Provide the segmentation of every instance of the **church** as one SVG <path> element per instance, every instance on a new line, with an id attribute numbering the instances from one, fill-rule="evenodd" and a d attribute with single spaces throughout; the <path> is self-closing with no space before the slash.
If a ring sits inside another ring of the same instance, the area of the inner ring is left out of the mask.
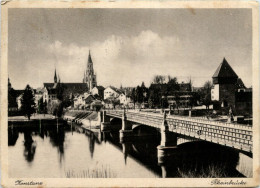
<path id="1" fill-rule="evenodd" d="M 95 87 L 97 86 L 97 82 L 95 73 L 94 72 L 93 63 L 90 52 L 89 50 L 89 54 L 87 63 L 86 68 L 84 72 L 83 82 L 81 83 L 62 83 L 60 80 L 59 76 L 56 72 L 56 68 L 55 67 L 54 76 L 54 82 L 52 83 L 45 83 L 43 84 L 44 86 L 43 101 L 48 103 L 51 100 L 57 100 L 57 87 L 59 83 L 62 86 L 63 90 L 63 98 L 71 99 L 73 97 L 71 96 L 79 95 L 84 93 L 89 92 Z"/>

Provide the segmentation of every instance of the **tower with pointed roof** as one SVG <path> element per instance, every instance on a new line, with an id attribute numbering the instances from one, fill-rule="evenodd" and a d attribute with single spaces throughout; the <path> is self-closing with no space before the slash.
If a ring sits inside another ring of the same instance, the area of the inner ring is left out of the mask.
<path id="1" fill-rule="evenodd" d="M 83 83 L 86 83 L 89 89 L 90 92 L 94 87 L 98 86 L 97 85 L 97 82 L 95 72 L 94 74 L 93 62 L 91 57 L 90 50 L 89 53 L 87 65 L 86 70 L 84 72 L 84 76 Z"/>
<path id="2" fill-rule="evenodd" d="M 238 76 L 229 64 L 225 58 L 224 58 L 222 62 L 217 69 L 212 77 L 213 81 L 213 87 L 211 91 L 211 99 L 214 101 L 218 101 L 220 102 L 222 107 L 226 107 L 231 106 L 229 107 L 234 107 L 235 103 L 235 94 L 237 90 L 237 88 Z"/>

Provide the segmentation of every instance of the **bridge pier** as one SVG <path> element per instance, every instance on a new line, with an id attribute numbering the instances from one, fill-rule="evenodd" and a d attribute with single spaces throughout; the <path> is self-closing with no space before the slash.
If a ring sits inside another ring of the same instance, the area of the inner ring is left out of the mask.
<path id="1" fill-rule="evenodd" d="M 104 109 L 103 114 L 103 116 L 101 126 L 101 131 L 109 131 L 110 129 L 110 119 L 107 115 L 106 117 L 106 112 Z"/>
<path id="2" fill-rule="evenodd" d="M 164 112 L 163 120 L 161 128 L 161 140 L 160 144 L 157 148 L 157 152 L 158 162 L 160 164 L 166 163 L 165 162 L 167 159 L 168 158 L 176 153 L 177 147 L 177 136 L 175 133 L 171 133 L 169 130 L 169 128 L 168 124 L 166 120 L 166 113 Z"/>
<path id="3" fill-rule="evenodd" d="M 124 108 L 124 112 L 122 116 L 122 129 L 120 131 L 120 142 L 124 142 L 130 140 L 133 135 L 132 124 L 128 121 L 127 120 L 125 109 Z"/>

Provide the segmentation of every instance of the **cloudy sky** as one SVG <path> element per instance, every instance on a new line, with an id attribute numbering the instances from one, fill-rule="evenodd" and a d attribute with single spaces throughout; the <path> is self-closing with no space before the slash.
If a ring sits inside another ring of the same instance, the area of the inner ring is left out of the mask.
<path id="1" fill-rule="evenodd" d="M 8 30 L 8 63 L 9 75 L 12 85 L 16 89 L 23 89 L 28 84 L 35 88 L 43 86 L 43 82 L 53 82 L 54 68 L 56 67 L 62 82 L 82 82 L 83 77 L 86 66 L 88 53 L 90 48 L 97 79 L 98 85 L 135 86 L 143 81 L 149 86 L 155 74 L 176 76 L 179 81 L 188 81 L 190 76 L 195 86 L 201 86 L 205 81 L 210 80 L 216 69 L 225 57 L 238 75 L 244 82 L 246 86 L 251 86 L 252 82 L 252 15 L 250 9 L 195 9 L 191 11 L 184 9 L 9 9 L 8 16 L 9 21 Z"/>

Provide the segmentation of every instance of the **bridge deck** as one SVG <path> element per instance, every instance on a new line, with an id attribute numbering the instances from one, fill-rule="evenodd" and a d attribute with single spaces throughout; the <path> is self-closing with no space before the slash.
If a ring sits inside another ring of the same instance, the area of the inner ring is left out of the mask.
<path id="1" fill-rule="evenodd" d="M 244 151 L 248 152 L 252 152 L 252 127 L 244 125 L 231 123 L 227 123 L 202 119 L 187 117 L 173 115 L 169 115 L 166 117 L 166 121 L 169 127 L 169 131 L 184 135 L 195 138 L 215 143 L 222 145 L 232 147 Z M 144 112 L 126 111 L 126 116 L 128 121 L 130 121 L 150 126 L 157 128 L 161 128 L 163 124 L 163 115 L 149 112 Z M 106 111 L 108 116 L 122 118 L 123 110 L 109 110 L 111 111 Z"/>

